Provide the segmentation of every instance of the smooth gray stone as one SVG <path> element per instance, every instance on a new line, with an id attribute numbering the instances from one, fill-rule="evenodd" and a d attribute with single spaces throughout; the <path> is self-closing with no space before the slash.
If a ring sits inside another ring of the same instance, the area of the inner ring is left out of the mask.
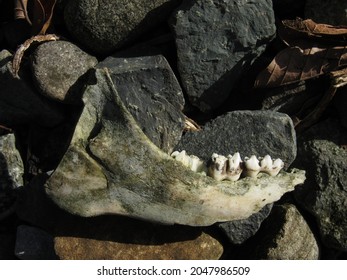
<path id="1" fill-rule="evenodd" d="M 133 57 L 109 57 L 97 65 L 97 68 L 108 68 L 116 89 L 124 104 L 138 123 L 141 128 L 151 141 L 164 151 L 170 153 L 180 139 L 184 129 L 185 117 L 182 112 L 185 102 L 181 88 L 170 66 L 164 57 L 160 55 L 155 56 Z"/>
<path id="2" fill-rule="evenodd" d="M 84 84 L 82 77 L 88 70 L 96 65 L 98 61 L 95 57 L 89 55 L 72 43 L 65 41 L 55 41 L 42 44 L 35 51 L 32 56 L 32 70 L 34 82 L 42 94 L 54 100 L 69 104 L 81 104 L 81 89 Z"/>
<path id="3" fill-rule="evenodd" d="M 178 0 L 109 0 L 105 1 L 93 0 L 74 0 L 66 3 L 64 15 L 66 26 L 69 31 L 83 46 L 96 53 L 102 55 L 107 55 L 141 37 L 153 27 L 165 21 L 170 14 L 180 1 Z"/>
<path id="4" fill-rule="evenodd" d="M 1 87 L 0 96 L 0 124 L 4 125 L 11 128 L 19 125 L 36 124 L 48 127 L 52 127 L 58 124 L 64 120 L 64 115 L 59 107 L 43 97 L 36 93 L 30 84 L 26 82 L 23 78 L 15 78 L 12 73 L 12 56 L 8 51 L 4 50 L 0 52 L 0 89 Z M 21 72 L 20 73 L 20 77 L 22 77 Z"/>
<path id="5" fill-rule="evenodd" d="M 189 0 L 182 3 L 173 16 L 171 23 L 176 39 L 178 62 L 178 67 L 183 86 L 191 102 L 201 110 L 208 111 L 219 107 L 229 96 L 233 88 L 241 76 L 249 67 L 256 57 L 260 55 L 274 36 L 276 31 L 274 14 L 271 0 L 248 1 L 244 0 L 232 0 L 228 1 L 222 0 L 213 1 L 205 0 Z"/>
<path id="6" fill-rule="evenodd" d="M 190 170 L 182 164 L 163 152 L 147 138 L 121 100 L 107 70 L 96 70 L 93 84 L 86 88 L 83 98 L 85 104 L 70 145 L 57 168 L 45 184 L 45 191 L 56 204 L 70 213 L 87 217 L 108 214 L 118 214 L 168 224 L 183 224 L 197 226 L 206 226 L 217 222 L 244 219 L 257 212 L 267 204 L 278 200 L 284 193 L 291 191 L 305 180 L 305 171 L 294 170 L 290 173 L 282 172 L 274 177 L 262 173 L 258 178 L 246 178 L 236 182 L 218 181 Z"/>

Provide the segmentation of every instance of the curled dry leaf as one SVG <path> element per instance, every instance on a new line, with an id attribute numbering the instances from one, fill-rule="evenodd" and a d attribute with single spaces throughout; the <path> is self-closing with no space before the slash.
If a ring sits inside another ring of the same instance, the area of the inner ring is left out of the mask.
<path id="1" fill-rule="evenodd" d="M 299 46 L 287 48 L 278 53 L 271 63 L 269 64 L 267 68 L 260 72 L 255 82 L 255 87 L 275 87 L 289 84 L 313 78 L 323 74 L 325 74 L 347 65 L 347 46 L 338 46 L 334 47 L 320 46 L 318 45 L 309 47 L 310 45 L 305 42 L 300 42 Z"/>
<path id="2" fill-rule="evenodd" d="M 54 8 L 57 0 L 14 0 L 14 5 L 15 19 L 26 19 L 28 23 L 32 26 L 32 34 L 36 35 L 37 34 L 41 35 L 45 34 L 47 30 L 51 23 Z M 30 18 L 28 10 L 29 10 L 29 6 L 32 10 L 30 14 L 32 18 Z"/>
<path id="3" fill-rule="evenodd" d="M 278 31 L 280 37 L 287 45 L 291 46 L 295 46 L 298 40 L 311 40 L 329 43 L 336 45 L 346 45 L 347 39 L 347 26 L 334 26 L 325 24 L 321 24 L 317 23 L 310 19 L 304 20 L 300 18 L 295 19 L 297 20 L 285 20 L 280 23 Z"/>
<path id="4" fill-rule="evenodd" d="M 255 87 L 275 87 L 309 79 L 334 71 L 342 67 L 347 65 L 347 27 L 339 26 L 334 26 L 323 24 L 318 24 L 311 20 L 303 20 L 299 18 L 295 20 L 283 20 L 278 32 L 280 37 L 289 47 L 278 53 L 266 69 L 260 72 L 255 82 Z"/>
<path id="5" fill-rule="evenodd" d="M 34 0 L 34 4 L 33 23 L 33 34 L 37 34 L 41 35 L 45 34 L 49 26 L 50 26 L 53 15 L 54 8 L 57 0 Z"/>

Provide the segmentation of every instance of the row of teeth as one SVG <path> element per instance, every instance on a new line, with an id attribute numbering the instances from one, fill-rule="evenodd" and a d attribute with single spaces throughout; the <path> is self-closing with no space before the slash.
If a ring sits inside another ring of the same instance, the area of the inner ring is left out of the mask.
<path id="1" fill-rule="evenodd" d="M 188 156 L 184 150 L 180 152 L 176 151 L 171 154 L 171 156 L 182 163 L 193 171 L 207 174 L 209 176 L 219 181 L 224 180 L 237 181 L 241 177 L 256 177 L 261 172 L 265 173 L 271 176 L 276 176 L 284 166 L 283 160 L 279 159 L 272 160 L 272 158 L 268 155 L 262 158 L 257 158 L 254 154 L 250 158 L 246 157 L 242 160 L 239 152 L 232 155 L 228 155 L 227 157 L 213 153 L 211 159 L 207 164 L 196 156 Z"/>

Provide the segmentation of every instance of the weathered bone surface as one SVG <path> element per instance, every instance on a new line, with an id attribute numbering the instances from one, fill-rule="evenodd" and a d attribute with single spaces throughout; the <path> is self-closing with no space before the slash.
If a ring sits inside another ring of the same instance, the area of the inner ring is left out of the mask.
<path id="1" fill-rule="evenodd" d="M 163 152 L 148 140 L 120 99 L 107 71 L 99 69 L 95 73 L 95 80 L 85 90 L 83 99 L 85 104 L 70 145 L 61 162 L 55 171 L 47 181 L 45 186 L 47 194 L 62 208 L 72 213 L 83 216 L 92 216 L 106 214 L 119 214 L 169 224 L 183 224 L 197 226 L 206 226 L 217 222 L 244 219 L 257 212 L 267 204 L 278 200 L 284 193 L 293 190 L 295 186 L 305 181 L 305 171 L 296 170 L 291 173 L 282 172 L 274 177 L 262 173 L 256 178 L 247 178 L 233 182 L 229 181 L 218 181 L 193 171 Z"/>

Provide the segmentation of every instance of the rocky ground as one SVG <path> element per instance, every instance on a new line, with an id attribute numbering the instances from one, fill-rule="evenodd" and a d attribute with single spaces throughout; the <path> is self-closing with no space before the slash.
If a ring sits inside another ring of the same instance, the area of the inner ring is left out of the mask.
<path id="1" fill-rule="evenodd" d="M 261 0 L 257 1 L 225 0 L 137 0 L 129 1 L 61 0 L 56 3 L 49 33 L 56 33 L 61 39 L 49 42 L 33 43 L 24 54 L 17 77 L 13 74 L 12 61 L 17 47 L 31 36 L 30 27 L 25 20 L 13 20 L 11 1 L 0 1 L 0 259 L 311 259 L 347 259 L 347 112 L 347 87 L 341 87 L 318 120 L 307 128 L 299 131 L 292 120 L 294 116 L 311 112 L 330 86 L 326 76 L 277 87 L 257 89 L 253 86 L 257 76 L 284 46 L 276 34 L 280 20 L 300 17 L 335 25 L 347 25 L 345 0 Z M 168 157 L 175 150 L 184 150 L 207 161 L 214 152 L 223 155 L 238 152 L 244 157 L 253 155 L 280 158 L 284 161 L 284 170 L 276 178 L 266 175 L 225 183 L 193 174 Z M 290 173 L 294 168 L 306 171 L 306 180 L 302 185 L 296 173 Z M 257 186 L 268 194 L 259 192 L 250 199 L 250 194 Z M 187 118 L 198 124 L 194 129 L 187 127 Z M 230 184 L 235 190 L 225 190 L 225 184 Z"/>

